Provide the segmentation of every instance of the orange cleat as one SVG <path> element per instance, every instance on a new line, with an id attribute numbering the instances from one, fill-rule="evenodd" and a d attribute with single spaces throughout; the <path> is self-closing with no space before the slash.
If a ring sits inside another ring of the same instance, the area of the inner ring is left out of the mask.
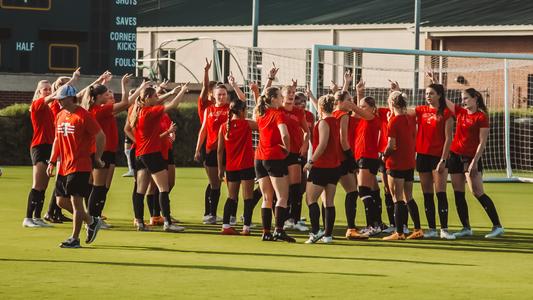
<path id="1" fill-rule="evenodd" d="M 250 232 L 249 230 L 245 230 L 243 229 L 240 233 L 240 235 L 245 236 L 250 236 Z"/>
<path id="2" fill-rule="evenodd" d="M 152 226 L 162 226 L 164 223 L 164 218 L 161 216 L 155 216 L 157 217 L 152 217 L 151 216 L 149 225 Z"/>
<path id="3" fill-rule="evenodd" d="M 369 236 L 365 234 L 361 234 L 356 228 L 350 228 L 346 230 L 346 235 L 345 235 L 348 240 L 355 240 L 368 239 L 369 237 Z"/>
<path id="4" fill-rule="evenodd" d="M 424 233 L 422 229 L 415 229 L 407 238 L 408 240 L 413 239 L 420 239 L 424 238 Z"/>
<path id="5" fill-rule="evenodd" d="M 406 238 L 404 234 L 402 233 L 400 234 L 396 232 L 392 234 L 383 238 L 383 240 L 405 240 Z"/>
<path id="6" fill-rule="evenodd" d="M 239 235 L 239 231 L 238 233 L 233 227 L 228 227 L 230 228 L 224 228 L 221 230 L 221 234 L 224 235 Z"/>

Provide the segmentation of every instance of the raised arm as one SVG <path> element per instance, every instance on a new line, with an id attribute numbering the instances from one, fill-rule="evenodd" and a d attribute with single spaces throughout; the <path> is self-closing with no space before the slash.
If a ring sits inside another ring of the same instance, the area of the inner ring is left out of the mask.
<path id="1" fill-rule="evenodd" d="M 121 90 L 122 94 L 121 101 L 117 103 L 113 104 L 113 113 L 115 114 L 127 109 L 131 103 L 129 101 L 129 92 L 127 88 L 127 86 L 132 75 L 133 74 L 126 74 L 122 77 L 121 82 Z"/>
<path id="2" fill-rule="evenodd" d="M 427 69 L 425 73 L 426 77 L 427 77 L 431 84 L 440 84 L 436 77 L 434 71 L 430 69 Z M 448 108 L 454 115 L 455 113 L 455 105 L 453 102 L 446 98 L 446 101 L 445 101 Z"/>
<path id="3" fill-rule="evenodd" d="M 276 68 L 275 64 L 276 63 L 272 62 L 273 67 L 269 70 L 269 74 L 268 79 L 263 90 L 263 94 L 265 93 L 266 89 L 272 85 L 273 80 L 275 80 L 277 72 L 279 71 L 279 68 Z"/>
<path id="4" fill-rule="evenodd" d="M 204 76 L 202 85 L 202 89 L 200 95 L 201 100 L 202 98 L 202 102 L 205 102 L 209 100 L 208 98 L 209 90 L 209 71 L 211 67 L 212 61 L 210 61 L 206 58 L 205 57 L 206 64 L 204 67 Z"/>
<path id="5" fill-rule="evenodd" d="M 358 105 L 350 101 L 343 101 L 341 105 L 342 105 L 342 108 L 353 111 L 356 115 L 363 119 L 367 120 L 371 120 L 375 118 L 376 117 L 374 113 L 365 110 L 360 108 Z"/>
<path id="6" fill-rule="evenodd" d="M 180 87 L 177 87 L 172 91 L 177 91 L 178 88 L 180 89 L 176 96 L 170 101 L 164 105 L 165 109 L 165 112 L 167 112 L 173 109 L 177 108 L 177 107 L 179 104 L 184 95 L 188 90 L 188 83 Z"/>
<path id="7" fill-rule="evenodd" d="M 311 102 L 316 111 L 318 111 L 318 101 L 316 97 L 313 94 L 309 86 L 310 85 L 307 85 L 306 90 L 306 95 Z"/>
<path id="8" fill-rule="evenodd" d="M 65 85 L 74 85 L 79 79 L 80 75 L 80 71 L 81 67 L 79 67 L 73 72 L 72 76 L 69 80 Z M 60 88 L 58 89 L 56 89 L 53 93 L 46 97 L 45 98 L 45 103 L 48 103 L 54 100 L 60 90 Z"/>
<path id="9" fill-rule="evenodd" d="M 258 83 L 254 81 L 254 82 L 249 83 L 249 88 L 252 93 L 255 104 L 258 100 L 260 96 L 259 88 L 257 84 Z"/>
<path id="10" fill-rule="evenodd" d="M 344 92 L 348 92 L 349 90 L 350 85 L 353 80 L 353 76 L 349 70 L 347 70 L 344 74 L 344 80 L 342 90 Z"/>
<path id="11" fill-rule="evenodd" d="M 229 83 L 236 93 L 239 100 L 244 102 L 245 100 L 246 102 L 246 96 L 245 94 L 240 88 L 236 82 L 236 81 L 231 71 L 230 74 L 228 77 L 228 81 Z"/>
<path id="12" fill-rule="evenodd" d="M 203 144 L 206 138 L 207 134 L 206 128 L 207 114 L 207 110 L 204 111 L 204 116 L 202 125 L 198 136 L 197 143 L 196 147 L 195 152 L 194 160 L 199 162 L 200 160 L 200 151 Z"/>

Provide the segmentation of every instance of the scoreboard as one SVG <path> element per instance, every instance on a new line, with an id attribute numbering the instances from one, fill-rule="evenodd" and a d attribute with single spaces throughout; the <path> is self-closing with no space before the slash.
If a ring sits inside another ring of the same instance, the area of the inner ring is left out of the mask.
<path id="1" fill-rule="evenodd" d="M 115 74 L 134 73 L 136 52 L 137 0 L 0 0 L 0 72 L 7 72 L 18 73 L 24 72 L 41 74 L 46 73 L 70 73 L 81 65 L 83 74 L 99 74 L 108 69 Z"/>

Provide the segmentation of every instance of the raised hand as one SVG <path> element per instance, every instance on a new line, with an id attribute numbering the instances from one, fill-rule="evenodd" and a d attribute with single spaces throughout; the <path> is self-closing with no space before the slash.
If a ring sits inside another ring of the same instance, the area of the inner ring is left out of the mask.
<path id="1" fill-rule="evenodd" d="M 259 93 L 259 87 L 257 83 L 257 82 L 254 81 L 249 83 L 249 88 L 251 91 Z"/>
<path id="2" fill-rule="evenodd" d="M 206 61 L 206 65 L 204 67 L 204 71 L 206 71 L 206 72 L 210 70 L 212 63 L 212 59 L 211 61 L 206 58 L 205 59 Z"/>
<path id="3" fill-rule="evenodd" d="M 332 92 L 334 93 L 338 91 L 339 89 L 338 85 L 332 80 L 330 84 L 330 87 L 329 87 Z"/>
<path id="4" fill-rule="evenodd" d="M 291 78 L 292 85 L 290 85 L 294 88 L 296 88 L 298 84 L 297 79 L 296 80 Z"/>
<path id="5" fill-rule="evenodd" d="M 438 80 L 436 80 L 435 74 L 433 70 L 429 69 L 427 70 L 426 70 L 425 74 L 433 85 L 433 83 L 438 83 Z"/>
<path id="6" fill-rule="evenodd" d="M 360 80 L 356 85 L 356 91 L 364 91 L 365 89 L 366 82 L 362 80 Z"/>
<path id="7" fill-rule="evenodd" d="M 401 91 L 400 88 L 399 83 L 397 81 L 393 81 L 389 79 L 388 80 L 390 84 L 390 89 L 391 93 L 393 91 Z"/>
<path id="8" fill-rule="evenodd" d="M 233 75 L 231 71 L 230 73 L 227 79 L 228 79 L 228 83 L 232 86 L 234 86 L 236 83 L 235 77 Z"/>
<path id="9" fill-rule="evenodd" d="M 127 74 L 123 75 L 123 76 L 121 80 L 122 85 L 127 85 L 129 83 L 130 79 L 133 75 L 134 74 Z"/>
<path id="10" fill-rule="evenodd" d="M 347 70 L 344 74 L 344 82 L 348 84 L 352 82 L 353 80 L 353 76 L 350 70 Z"/>
<path id="11" fill-rule="evenodd" d="M 279 71 L 279 68 L 276 68 L 275 64 L 276 63 L 272 62 L 272 67 L 269 71 L 269 79 L 270 79 L 274 80 L 278 71 Z"/>

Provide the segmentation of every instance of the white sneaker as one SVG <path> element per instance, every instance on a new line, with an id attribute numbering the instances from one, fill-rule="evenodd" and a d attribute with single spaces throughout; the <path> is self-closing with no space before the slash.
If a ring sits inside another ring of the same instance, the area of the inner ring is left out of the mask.
<path id="1" fill-rule="evenodd" d="M 103 220 L 101 220 L 101 224 L 100 229 L 104 229 L 105 230 L 109 229 L 113 227 L 112 225 L 107 223 Z"/>
<path id="2" fill-rule="evenodd" d="M 386 229 L 382 230 L 382 232 L 387 234 L 391 234 L 395 232 L 395 228 L 397 228 L 393 225 L 391 223 Z"/>
<path id="3" fill-rule="evenodd" d="M 377 235 L 382 232 L 380 227 L 376 227 L 370 226 L 371 227 L 367 227 L 363 229 L 362 229 L 360 233 L 365 234 L 369 236 L 373 236 Z"/>
<path id="4" fill-rule="evenodd" d="M 290 230 L 294 229 L 295 225 L 294 221 L 293 219 L 289 219 L 284 222 L 284 224 L 283 229 L 286 230 Z"/>
<path id="5" fill-rule="evenodd" d="M 333 242 L 333 240 L 332 236 L 324 236 L 321 238 L 321 242 L 327 244 L 329 244 Z"/>
<path id="6" fill-rule="evenodd" d="M 33 222 L 41 227 L 53 227 L 53 225 L 47 223 L 41 218 L 33 218 Z"/>
<path id="7" fill-rule="evenodd" d="M 42 227 L 42 226 L 34 222 L 32 218 L 24 218 L 22 225 L 24 227 L 33 228 Z"/>
<path id="8" fill-rule="evenodd" d="M 203 224 L 212 225 L 218 224 L 217 223 L 217 221 L 216 217 L 209 215 L 205 217 L 204 218 Z"/>
<path id="9" fill-rule="evenodd" d="M 441 229 L 440 232 L 440 237 L 441 239 L 454 240 L 456 239 L 456 236 L 452 234 L 446 229 Z"/>
<path id="10" fill-rule="evenodd" d="M 471 236 L 473 235 L 473 232 L 471 228 L 463 228 L 458 232 L 453 233 L 453 234 L 456 238 L 460 237 Z"/>
<path id="11" fill-rule="evenodd" d="M 235 226 L 237 223 L 237 218 L 234 216 L 230 216 L 230 220 L 229 224 L 232 226 Z"/>
<path id="12" fill-rule="evenodd" d="M 163 229 L 166 232 L 182 232 L 186 229 L 184 227 L 173 224 L 164 224 Z"/>
<path id="13" fill-rule="evenodd" d="M 129 171 L 123 174 L 122 177 L 134 177 L 134 171 L 132 170 L 130 171 Z"/>
<path id="14" fill-rule="evenodd" d="M 410 231 L 407 226 L 408 225 L 404 225 L 403 228 L 403 233 L 407 235 L 410 234 Z"/>
<path id="15" fill-rule="evenodd" d="M 484 236 L 486 237 L 484 238 L 494 238 L 500 236 L 504 234 L 504 228 L 502 227 L 493 227 L 492 231 Z"/>
<path id="16" fill-rule="evenodd" d="M 424 238 L 437 238 L 438 236 L 436 229 L 431 229 L 431 228 L 425 231 L 424 232 Z"/>
<path id="17" fill-rule="evenodd" d="M 203 215 L 202 222 L 203 224 L 207 224 L 205 222 L 210 220 L 211 216 L 212 215 L 205 215 L 204 217 Z"/>
<path id="18" fill-rule="evenodd" d="M 224 219 L 220 216 L 215 216 L 216 223 L 217 222 L 222 222 L 223 220 Z"/>
<path id="19" fill-rule="evenodd" d="M 305 244 L 313 244 L 320 240 L 323 236 L 325 234 L 321 231 L 320 230 L 317 234 L 309 233 L 309 237 L 307 241 L 305 241 Z"/>
<path id="20" fill-rule="evenodd" d="M 295 224 L 294 225 L 294 229 L 295 229 L 301 232 L 305 232 L 309 230 L 307 226 L 306 227 L 305 222 L 301 221 L 299 221 Z"/>

